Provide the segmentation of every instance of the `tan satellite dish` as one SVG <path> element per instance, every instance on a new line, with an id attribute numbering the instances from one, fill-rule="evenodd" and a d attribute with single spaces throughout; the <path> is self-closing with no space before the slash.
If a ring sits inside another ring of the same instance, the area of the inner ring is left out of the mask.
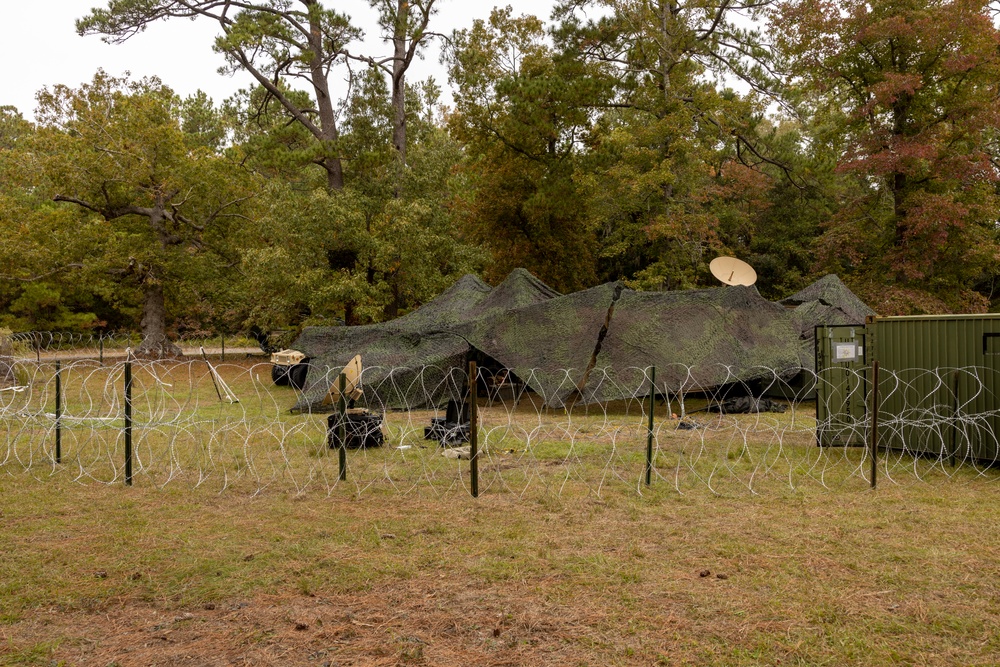
<path id="1" fill-rule="evenodd" d="M 342 373 L 345 377 L 345 387 L 344 394 L 348 400 L 357 400 L 361 398 L 363 394 L 360 384 L 360 380 L 362 373 L 362 368 L 361 355 L 357 355 L 351 359 L 341 372 L 333 376 L 333 381 L 328 392 L 323 401 L 324 405 L 336 404 L 341 396 L 340 391 L 340 376 Z"/>
<path id="2" fill-rule="evenodd" d="M 756 282 L 757 276 L 755 271 L 752 266 L 734 257 L 720 256 L 711 261 L 710 265 L 710 269 L 713 275 L 724 284 L 736 286 L 751 286 Z"/>

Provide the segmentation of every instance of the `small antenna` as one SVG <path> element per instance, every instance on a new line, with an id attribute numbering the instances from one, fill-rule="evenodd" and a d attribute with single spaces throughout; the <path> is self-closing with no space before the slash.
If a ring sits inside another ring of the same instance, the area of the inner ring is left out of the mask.
<path id="1" fill-rule="evenodd" d="M 727 285 L 738 286 L 751 286 L 756 282 L 757 276 L 755 271 L 752 266 L 734 257 L 720 256 L 711 261 L 710 265 L 710 269 L 713 275 L 721 282 Z"/>

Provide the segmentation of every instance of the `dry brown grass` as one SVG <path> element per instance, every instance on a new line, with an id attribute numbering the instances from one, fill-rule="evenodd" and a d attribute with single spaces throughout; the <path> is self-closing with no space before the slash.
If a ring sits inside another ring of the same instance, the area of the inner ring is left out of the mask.
<path id="1" fill-rule="evenodd" d="M 851 664 L 988 665 L 1000 654 L 999 540 L 994 515 L 1000 487 L 984 479 L 933 483 L 907 481 L 871 492 L 790 493 L 755 499 L 663 493 L 583 498 L 485 496 L 475 501 L 459 491 L 442 498 L 374 493 L 364 498 L 267 493 L 252 499 L 234 494 L 53 484 L 9 476 L 0 482 L 4 529 L 0 663 L 9 664 L 126 665 L 176 664 L 371 665 Z"/>
<path id="2" fill-rule="evenodd" d="M 197 425 L 141 437 L 140 453 L 181 466 L 172 479 L 169 466 L 142 471 L 134 488 L 75 481 L 73 446 L 95 446 L 68 434 L 66 470 L 51 467 L 46 447 L 34 445 L 37 463 L 0 467 L 0 664 L 11 665 L 556 665 L 992 665 L 1000 654 L 1000 540 L 994 508 L 1000 499 L 997 473 L 898 460 L 877 491 L 867 491 L 860 450 L 817 450 L 808 437 L 808 414 L 739 418 L 720 430 L 672 431 L 660 413 L 656 477 L 638 494 L 644 446 L 641 418 L 626 430 L 607 427 L 636 406 L 619 405 L 568 416 L 522 404 L 513 420 L 500 405 L 484 411 L 491 452 L 483 462 L 483 497 L 471 499 L 466 490 L 468 462 L 446 462 L 418 436 L 430 413 L 389 414 L 390 429 L 412 449 L 351 453 L 348 484 L 335 483 L 336 456 L 313 441 L 322 428 L 280 444 L 259 432 L 244 459 L 228 451 L 214 462 L 204 458 Z M 193 365 L 160 377 L 181 390 L 185 372 L 198 378 L 196 399 L 185 399 L 203 424 L 218 424 L 234 408 L 220 405 L 202 369 Z M 255 398 L 254 379 L 232 366 L 241 408 L 253 423 L 290 404 L 291 396 Z M 211 474 L 209 483 L 195 484 L 199 465 Z M 283 413 L 276 418 L 290 428 L 302 420 Z M 251 462 L 266 483 L 246 472 Z M 213 482 L 229 473 L 228 486 Z M 530 448 L 521 436 L 534 432 Z"/>

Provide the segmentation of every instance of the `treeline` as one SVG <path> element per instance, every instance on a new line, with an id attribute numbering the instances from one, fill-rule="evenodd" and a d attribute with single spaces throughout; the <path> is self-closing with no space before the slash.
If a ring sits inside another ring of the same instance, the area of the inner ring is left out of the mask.
<path id="1" fill-rule="evenodd" d="M 502 10 L 446 37 L 436 34 L 436 0 L 371 0 L 388 53 L 384 56 L 358 51 L 360 32 L 348 16 L 314 1 L 119 0 L 78 20 L 78 32 L 123 42 L 154 21 L 193 17 L 218 24 L 217 50 L 256 84 L 218 105 L 201 93 L 182 100 L 161 80 L 121 80 L 100 72 L 77 89 L 54 85 L 40 90 L 34 123 L 9 106 L 0 111 L 0 325 L 17 329 L 142 329 L 152 354 L 171 353 L 165 335 L 382 321 L 420 305 L 468 271 L 493 280 L 522 265 L 562 292 L 618 279 L 642 289 L 684 289 L 712 284 L 707 262 L 719 254 L 736 255 L 756 266 L 761 294 L 778 299 L 826 272 L 836 272 L 880 313 L 983 311 L 990 308 L 999 267 L 1000 39 L 989 2 L 920 0 L 740 2 L 725 0 L 563 0 L 547 21 Z M 443 108 L 435 81 L 409 82 L 408 67 L 433 38 L 442 40 L 455 104 Z"/>

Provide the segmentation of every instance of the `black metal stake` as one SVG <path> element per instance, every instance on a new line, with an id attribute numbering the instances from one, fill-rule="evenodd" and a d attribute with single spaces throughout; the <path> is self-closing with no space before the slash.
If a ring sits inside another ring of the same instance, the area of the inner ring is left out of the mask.
<path id="1" fill-rule="evenodd" d="M 346 434 L 346 419 L 347 409 L 346 384 L 346 374 L 341 373 L 338 380 L 339 391 L 338 406 L 338 417 L 337 433 L 339 444 L 338 450 L 339 468 L 339 480 L 346 481 L 347 477 Z"/>
<path id="2" fill-rule="evenodd" d="M 957 371 L 953 373 L 954 379 L 953 389 L 954 397 L 953 420 L 951 438 L 950 467 L 954 468 L 956 464 L 957 441 L 958 433 L 958 422 L 959 400 L 958 394 L 959 390 L 959 376 Z"/>
<path id="3" fill-rule="evenodd" d="M 878 434 L 878 412 L 879 362 L 875 359 L 872 369 L 873 375 L 872 388 L 870 442 L 869 447 L 871 459 L 871 489 L 877 488 L 877 456 Z"/>
<path id="4" fill-rule="evenodd" d="M 655 367 L 650 367 L 650 378 L 648 404 L 647 443 L 646 454 L 645 483 L 647 487 L 651 485 L 651 479 L 653 464 L 654 419 L 655 395 Z"/>
<path id="5" fill-rule="evenodd" d="M 62 402 L 61 373 L 61 361 L 55 361 L 55 390 L 56 394 L 55 399 L 55 461 L 57 464 L 61 463 L 61 424 Z"/>
<path id="6" fill-rule="evenodd" d="M 104 336 L 100 334 L 99 339 L 99 362 L 102 366 L 104 362 Z"/>
<path id="7" fill-rule="evenodd" d="M 125 454 L 125 484 L 130 487 L 133 481 L 132 468 L 132 368 L 131 361 L 126 361 L 124 368 L 124 432 Z"/>
<path id="8" fill-rule="evenodd" d="M 479 492 L 478 441 L 478 408 L 477 404 L 478 396 L 478 375 L 476 362 L 472 360 L 469 364 L 469 408 L 470 428 L 469 432 L 470 456 L 471 493 L 474 498 L 478 498 Z"/>
<path id="9" fill-rule="evenodd" d="M 221 359 L 224 363 L 225 359 L 225 337 L 224 333 L 222 334 L 221 335 Z"/>

